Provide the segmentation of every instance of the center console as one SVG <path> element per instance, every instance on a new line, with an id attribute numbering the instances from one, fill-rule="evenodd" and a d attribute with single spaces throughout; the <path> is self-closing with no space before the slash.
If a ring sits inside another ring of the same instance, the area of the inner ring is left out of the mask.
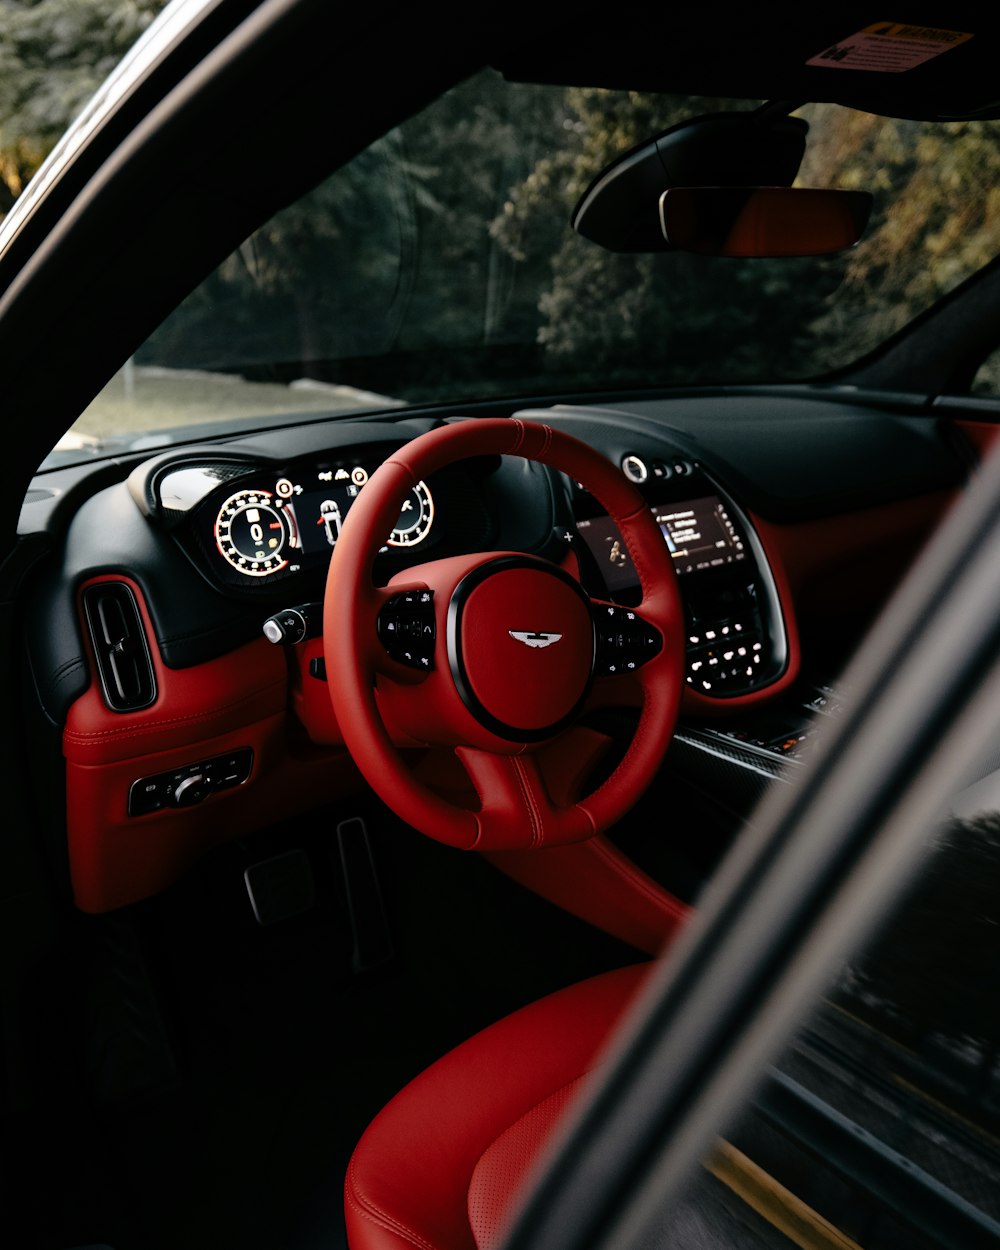
<path id="1" fill-rule="evenodd" d="M 686 618 L 686 682 L 697 694 L 720 700 L 759 691 L 776 681 L 784 672 L 788 658 L 787 639 L 778 595 L 764 551 L 747 517 L 730 497 L 696 465 L 680 459 L 671 466 L 655 463 L 651 470 L 636 456 L 629 456 L 629 465 L 662 533 L 680 583 Z M 583 577 L 594 592 L 633 607 L 639 602 L 640 590 L 635 568 L 615 523 L 592 497 L 577 487 L 574 506 Z"/>
<path id="2" fill-rule="evenodd" d="M 685 611 L 685 681 L 695 698 L 675 733 L 664 771 L 673 803 L 680 804 L 684 793 L 693 795 L 693 810 L 702 820 L 708 800 L 727 807 L 735 831 L 774 781 L 789 781 L 822 736 L 823 726 L 841 710 L 841 698 L 824 680 L 792 681 L 789 634 L 770 563 L 752 523 L 736 501 L 699 464 L 678 456 L 669 462 L 629 454 L 622 461 L 622 469 L 642 493 L 670 551 Z M 584 581 L 590 593 L 635 607 L 642 594 L 635 569 L 616 525 L 596 500 L 577 486 L 573 498 L 577 540 L 574 544 Z M 642 856 L 642 847 L 631 847 L 630 854 Z"/>

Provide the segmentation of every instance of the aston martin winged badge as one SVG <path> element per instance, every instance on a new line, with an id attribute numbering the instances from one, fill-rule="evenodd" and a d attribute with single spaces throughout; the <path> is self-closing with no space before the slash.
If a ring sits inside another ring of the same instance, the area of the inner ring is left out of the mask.
<path id="1" fill-rule="evenodd" d="M 562 633 L 542 632 L 531 632 L 508 630 L 509 635 L 516 640 L 530 647 L 537 648 L 545 648 L 559 641 L 562 637 Z"/>

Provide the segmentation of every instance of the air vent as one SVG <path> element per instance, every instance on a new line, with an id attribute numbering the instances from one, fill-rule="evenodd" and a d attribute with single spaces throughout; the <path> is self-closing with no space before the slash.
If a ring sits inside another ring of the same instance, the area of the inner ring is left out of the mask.
<path id="1" fill-rule="evenodd" d="M 149 648 L 135 597 L 129 586 L 123 583 L 109 582 L 90 586 L 84 591 L 83 605 L 97 664 L 105 701 L 113 711 L 128 712 L 149 706 L 156 698 L 156 687 Z"/>

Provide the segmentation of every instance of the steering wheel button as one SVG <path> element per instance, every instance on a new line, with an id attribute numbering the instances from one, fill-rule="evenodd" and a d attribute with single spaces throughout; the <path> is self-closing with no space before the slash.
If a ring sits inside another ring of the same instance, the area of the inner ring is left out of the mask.
<path id="1" fill-rule="evenodd" d="M 433 610 L 433 590 L 404 592 L 391 596 L 380 612 L 377 623 L 377 633 L 388 655 L 397 662 L 424 671 L 433 669 L 433 654 L 436 632 Z"/>

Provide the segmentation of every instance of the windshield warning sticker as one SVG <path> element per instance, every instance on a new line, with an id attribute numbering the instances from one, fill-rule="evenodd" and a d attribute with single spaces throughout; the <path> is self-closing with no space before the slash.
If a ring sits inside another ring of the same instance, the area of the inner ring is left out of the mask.
<path id="1" fill-rule="evenodd" d="M 877 22 L 844 39 L 807 61 L 807 65 L 863 71 L 887 73 L 905 72 L 971 39 L 973 35 L 969 33 L 890 22 Z"/>

